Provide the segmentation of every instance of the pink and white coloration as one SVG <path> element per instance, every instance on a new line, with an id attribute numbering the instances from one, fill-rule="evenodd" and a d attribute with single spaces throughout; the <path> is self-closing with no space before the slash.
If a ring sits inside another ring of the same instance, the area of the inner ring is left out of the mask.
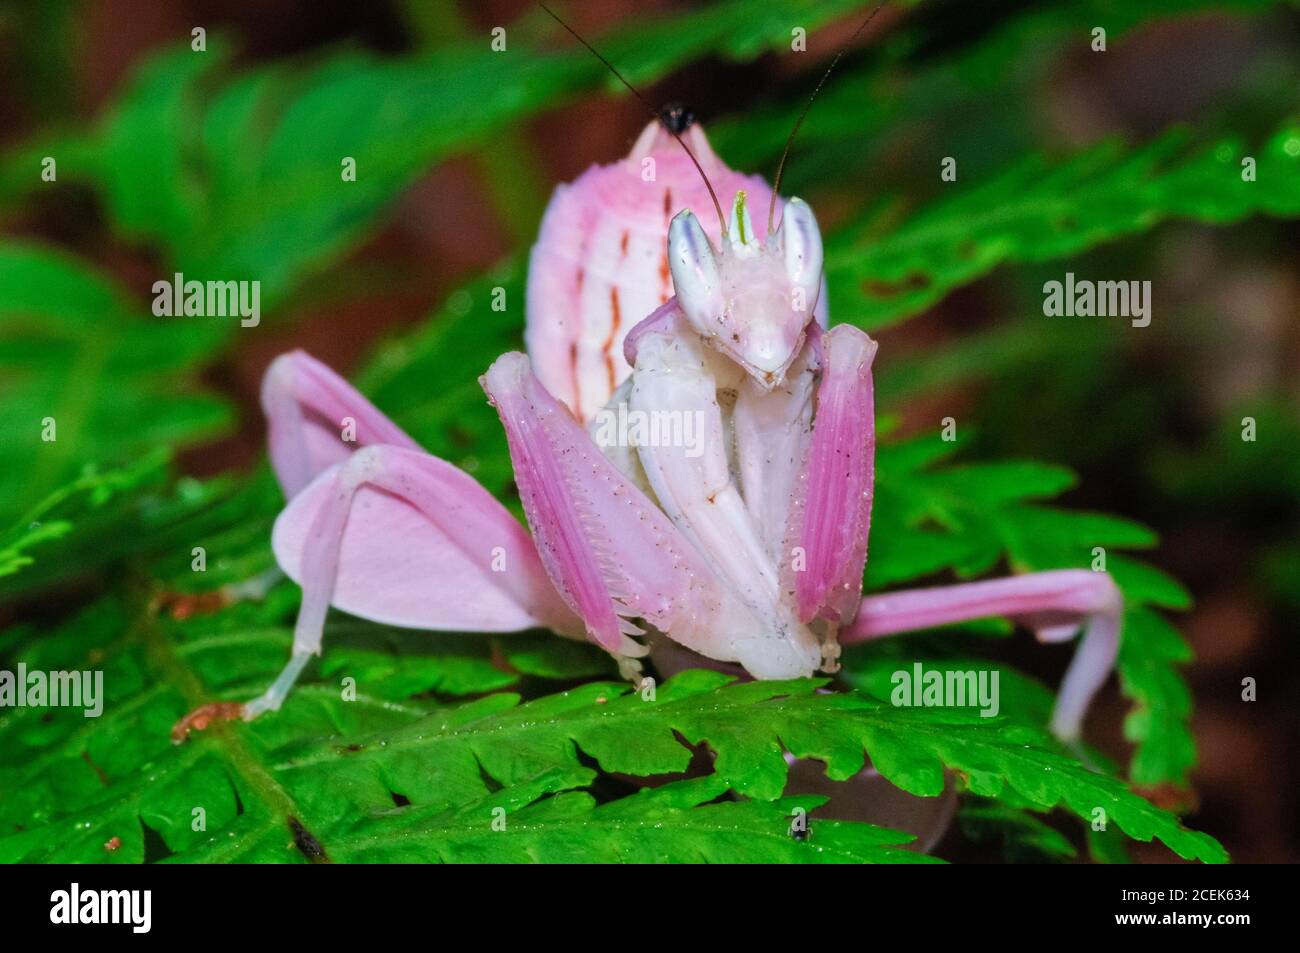
<path id="1" fill-rule="evenodd" d="M 871 371 L 876 342 L 849 324 L 823 331 L 814 316 L 822 297 L 822 238 L 810 207 L 791 198 L 771 235 L 755 232 L 742 189 L 716 246 L 689 209 L 667 222 L 666 258 L 676 296 L 655 307 L 664 292 L 643 234 L 636 235 L 639 265 L 620 270 L 622 232 L 601 232 L 616 248 L 586 246 L 581 226 L 550 224 L 533 255 L 534 269 L 568 268 L 564 281 L 535 274 L 530 287 L 530 357 L 514 352 L 500 357 L 480 380 L 504 426 L 531 536 L 472 478 L 425 452 L 346 383 L 300 351 L 276 359 L 263 386 L 273 464 L 290 501 L 275 525 L 273 544 L 279 564 L 305 589 L 290 665 L 267 693 L 244 708 L 247 717 L 278 707 L 306 661 L 318 651 L 329 605 L 378 621 L 419 628 L 503 632 L 544 626 L 571 638 L 589 638 L 615 655 L 629 675 L 647 650 L 636 638 L 649 626 L 708 659 L 738 663 L 757 678 L 793 678 L 835 668 L 839 644 L 988 616 L 1008 616 L 1053 641 L 1087 630 L 1060 696 L 1052 727 L 1063 737 L 1076 737 L 1088 702 L 1108 673 L 1117 650 L 1121 607 L 1118 591 L 1107 575 L 1078 569 L 862 597 L 874 478 L 874 412 Z M 599 310 L 576 288 L 574 273 L 650 313 L 622 342 L 628 377 L 591 375 L 609 391 L 607 407 L 639 420 L 688 421 L 697 439 L 597 440 L 566 407 L 566 393 L 581 413 L 584 397 L 563 387 L 588 380 L 577 354 L 606 355 L 602 338 L 622 331 L 608 321 L 593 338 L 580 326 L 544 327 L 532 308 L 568 305 L 585 319 Z M 338 425 L 344 415 L 356 420 L 356 444 L 342 444 Z M 575 194 L 574 209 L 600 207 Z"/>
<path id="2" fill-rule="evenodd" d="M 636 323 L 666 302 L 674 294 L 665 238 L 670 222 L 681 210 L 711 208 L 711 198 L 690 159 L 658 121 L 647 124 L 625 159 L 606 165 L 594 165 L 572 183 L 558 186 L 547 207 L 530 260 L 527 289 L 525 342 L 542 385 L 586 423 L 600 410 L 631 371 L 623 355 L 624 338 Z M 700 125 L 691 125 L 682 135 L 721 194 L 746 191 L 755 207 L 767 208 L 772 192 L 761 177 L 736 174 L 715 155 Z M 823 326 L 826 322 L 823 294 L 817 312 Z"/>

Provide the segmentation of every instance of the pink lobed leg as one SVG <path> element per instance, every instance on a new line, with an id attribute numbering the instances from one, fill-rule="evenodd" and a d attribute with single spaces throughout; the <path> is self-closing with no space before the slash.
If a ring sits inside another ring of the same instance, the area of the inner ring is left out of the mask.
<path id="1" fill-rule="evenodd" d="M 817 392 L 812 435 L 795 489 L 787 530 L 784 557 L 787 582 L 793 589 L 800 619 L 807 622 L 819 616 L 841 625 L 854 618 L 859 601 L 866 558 L 873 492 L 875 439 L 873 386 L 870 368 L 878 345 L 865 333 L 850 325 L 839 325 L 821 336 L 822 379 Z"/>
<path id="2" fill-rule="evenodd" d="M 1122 611 L 1122 595 L 1108 574 L 1081 569 L 1048 571 L 957 585 L 890 592 L 863 598 L 855 620 L 839 634 L 844 645 L 904 632 L 984 618 L 1001 616 L 1035 630 L 1041 642 L 1067 640 L 1081 624 L 1086 631 L 1063 681 L 1052 720 L 1052 731 L 1065 740 L 1078 738 L 1089 703 L 1112 669 L 1119 645 Z"/>
<path id="3" fill-rule="evenodd" d="M 382 444 L 418 449 L 417 444 L 354 388 L 327 366 L 300 349 L 279 355 L 268 368 L 262 382 L 261 403 L 268 422 L 268 444 L 272 465 L 287 498 L 292 498 L 321 472 L 361 447 Z M 355 441 L 344 441 L 345 420 L 355 422 Z"/>
<path id="4" fill-rule="evenodd" d="M 738 659 L 757 626 L 747 609 L 718 578 L 694 546 L 654 502 L 610 462 L 569 412 L 533 375 L 528 359 L 518 352 L 501 356 L 480 380 L 502 419 L 522 501 L 547 573 L 571 610 L 583 620 L 591 640 L 622 656 L 645 654 L 645 649 L 628 637 L 641 632 L 630 619 L 642 618 L 678 642 L 717 659 Z"/>
<path id="5" fill-rule="evenodd" d="M 472 478 L 437 457 L 416 450 L 382 445 L 366 447 L 322 473 L 291 500 L 276 522 L 271 542 L 282 569 L 303 587 L 303 598 L 295 628 L 293 654 L 287 669 L 265 695 L 244 707 L 246 719 L 278 707 L 307 660 L 320 652 L 324 621 L 331 605 L 365 618 L 394 625 L 435 630 L 514 631 L 543 626 L 580 638 L 582 628 L 551 586 L 531 539 L 515 518 Z"/>

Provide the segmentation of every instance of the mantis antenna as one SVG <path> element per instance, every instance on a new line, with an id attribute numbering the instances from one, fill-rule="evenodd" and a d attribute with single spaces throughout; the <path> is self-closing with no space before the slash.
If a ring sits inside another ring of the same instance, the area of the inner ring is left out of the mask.
<path id="1" fill-rule="evenodd" d="M 840 48 L 817 84 L 797 120 L 787 140 L 778 165 L 773 187 L 767 226 L 768 234 L 772 232 L 776 203 L 785 166 L 791 146 L 812 106 L 818 94 L 848 48 L 874 18 L 889 3 L 883 2 L 873 8 L 859 25 L 853 34 Z"/>
<path id="2" fill-rule="evenodd" d="M 576 39 L 613 73 L 616 78 L 644 104 L 655 119 L 661 120 L 661 114 L 609 61 L 544 2 L 538 3 L 553 19 Z M 727 232 L 727 224 L 723 211 L 715 192 L 700 162 L 675 128 L 664 122 L 664 127 L 673 137 L 687 154 L 702 178 L 714 205 L 722 234 Z"/>

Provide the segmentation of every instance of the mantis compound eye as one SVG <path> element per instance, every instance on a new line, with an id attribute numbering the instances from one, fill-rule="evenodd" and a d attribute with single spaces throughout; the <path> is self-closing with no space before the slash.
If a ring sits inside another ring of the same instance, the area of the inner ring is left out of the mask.
<path id="1" fill-rule="evenodd" d="M 694 329 L 707 338 L 716 333 L 723 318 L 725 304 L 718 256 L 696 216 L 688 210 L 684 210 L 673 218 L 669 228 L 668 245 L 669 264 L 679 305 Z"/>
<path id="2" fill-rule="evenodd" d="M 792 307 L 810 314 L 817 302 L 823 265 L 823 247 L 819 228 L 811 207 L 801 199 L 791 198 L 786 204 L 781 223 L 775 234 L 775 241 L 784 258 L 786 273 L 792 287 Z"/>

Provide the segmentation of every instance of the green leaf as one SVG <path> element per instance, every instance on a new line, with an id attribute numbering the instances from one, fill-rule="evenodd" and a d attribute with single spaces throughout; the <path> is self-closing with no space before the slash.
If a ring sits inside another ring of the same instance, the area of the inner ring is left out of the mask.
<path id="1" fill-rule="evenodd" d="M 11 576 L 32 566 L 36 561 L 34 553 L 59 540 L 68 543 L 67 537 L 75 530 L 83 530 L 84 536 L 74 544 L 81 548 L 88 544 L 86 526 L 93 521 L 111 524 L 121 509 L 117 507 L 108 510 L 109 519 L 103 519 L 108 503 L 121 503 L 123 496 L 141 488 L 156 484 L 165 474 L 167 456 L 165 452 L 151 455 L 132 467 L 100 473 L 90 466 L 79 478 L 52 493 L 32 511 L 0 535 L 0 577 Z"/>
<path id="2" fill-rule="evenodd" d="M 888 701 L 894 689 L 894 674 L 900 671 L 911 672 L 913 663 L 920 662 L 926 671 L 982 672 L 997 673 L 997 715 L 1039 728 L 1048 723 L 1054 700 L 1054 693 L 1036 680 L 1007 666 L 995 664 L 984 658 L 931 651 L 932 645 L 919 646 L 916 639 L 887 641 L 846 648 L 842 661 L 844 682 L 880 700 Z M 950 642 L 949 632 L 945 629 L 944 638 Z"/>
<path id="3" fill-rule="evenodd" d="M 266 684 L 287 658 L 297 593 L 288 585 L 276 588 L 263 604 L 241 603 L 215 615 L 168 623 L 152 615 L 153 600 L 102 600 L 48 634 L 25 626 L 0 638 L 0 667 L 15 672 L 20 661 L 31 671 L 98 671 L 103 673 L 102 716 L 86 719 L 79 708 L 0 708 L 0 858 L 140 861 L 147 829 L 157 834 L 167 854 L 181 853 L 205 840 L 202 828 L 192 826 L 198 807 L 209 832 L 246 823 L 249 815 L 273 819 L 282 848 L 289 818 L 301 813 L 267 770 L 260 740 L 370 733 L 410 722 L 438 709 L 437 704 L 415 697 L 398 700 L 370 692 L 370 673 L 359 670 L 357 699 L 345 702 L 338 682 L 301 685 L 286 712 L 246 729 L 217 728 L 180 747 L 170 742 L 171 726 L 187 711 L 225 691 L 242 698 Z M 344 623 L 326 635 L 347 655 L 404 635 L 411 639 L 391 661 L 406 655 L 416 671 L 421 671 L 416 632 L 395 633 L 379 626 Z M 501 686 L 501 673 L 486 665 L 482 681 L 471 684 L 462 664 L 459 686 L 479 691 Z M 455 673 L 459 660 L 435 643 L 429 663 Z M 461 636 L 487 659 L 491 650 L 486 636 Z M 110 855 L 103 847 L 116 836 L 124 846 Z M 400 694 L 380 676 L 375 686 Z"/>
<path id="4" fill-rule="evenodd" d="M 987 799 L 978 799 L 962 806 L 958 816 L 958 822 L 965 833 L 975 841 L 1000 840 L 1003 855 L 1009 862 L 1049 862 L 1070 860 L 1077 856 L 1077 849 L 1061 833 L 1030 811 Z"/>
<path id="5" fill-rule="evenodd" d="M 353 51 L 317 62 L 276 64 L 223 79 L 228 55 L 215 37 L 207 55 L 197 58 L 186 47 L 152 60 L 142 69 L 106 121 L 91 176 L 103 185 L 113 213 L 126 233 L 163 243 L 175 268 L 199 280 L 231 278 L 260 281 L 263 307 L 273 310 L 304 275 L 319 270 L 364 235 L 398 192 L 449 151 L 476 141 L 501 124 L 589 80 L 593 70 L 579 59 L 540 55 L 522 48 L 496 56 L 482 41 L 444 48 L 419 59 L 385 60 Z M 355 161 L 356 180 L 343 176 L 345 158 Z"/>
<path id="6" fill-rule="evenodd" d="M 1107 568 L 1130 601 L 1142 604 L 1148 604 L 1170 609 L 1183 610 L 1191 608 L 1192 600 L 1190 593 L 1172 577 L 1152 566 L 1118 555 L 1110 555 L 1107 560 Z"/>
<path id="7" fill-rule="evenodd" d="M 382 771 L 416 784 L 419 764 L 460 764 L 435 788 L 420 784 L 418 795 L 441 800 L 452 797 L 450 777 L 477 789 L 477 768 L 507 784 L 576 757 L 575 745 L 610 772 L 643 776 L 685 771 L 691 755 L 675 738 L 677 734 L 693 744 L 707 743 L 717 754 L 714 768 L 720 778 L 740 793 L 767 801 L 779 797 L 787 778 L 783 747 L 797 757 L 825 761 L 828 777 L 842 781 L 862 770 L 864 747 L 877 768 L 890 782 L 920 797 L 942 793 L 944 767 L 962 773 L 970 790 L 993 798 L 1008 788 L 1042 809 L 1062 805 L 1085 817 L 1098 806 L 1131 836 L 1146 840 L 1157 837 L 1185 857 L 1222 861 L 1226 856 L 1213 839 L 1185 830 L 1174 817 L 1139 799 L 1112 778 L 1090 772 L 1058 751 L 1041 731 L 954 713 L 891 708 L 859 696 L 815 693 L 822 681 L 730 683 L 718 674 L 691 670 L 663 683 L 652 702 L 616 684 L 591 684 L 515 708 L 515 699 L 497 696 L 349 747 L 350 757 L 340 765 L 338 745 L 326 741 L 293 753 L 276 768 L 287 775 L 329 770 L 337 789 L 360 791 Z M 337 801 L 326 808 L 333 815 L 343 810 Z"/>
<path id="8" fill-rule="evenodd" d="M 551 633 L 543 632 L 498 639 L 496 647 L 510 667 L 522 674 L 556 680 L 586 679 L 613 676 L 616 667 L 610 656 L 589 643 L 560 638 Z"/>
<path id="9" fill-rule="evenodd" d="M 231 51 L 221 37 L 209 36 L 207 52 L 196 56 L 186 44 L 150 59 L 133 76 L 89 144 L 77 144 L 77 163 L 59 168 L 66 178 L 91 181 L 103 190 L 117 227 L 132 237 L 162 244 L 171 266 L 197 280 L 260 280 L 263 308 L 273 311 L 305 276 L 320 272 L 372 230 L 397 195 L 437 162 L 455 152 L 482 145 L 508 125 L 603 83 L 613 90 L 616 82 L 587 50 L 572 46 L 560 53 L 542 48 L 537 27 L 553 38 L 560 28 L 535 10 L 530 26 L 509 28 L 506 50 L 497 51 L 479 34 L 412 57 L 384 58 L 349 49 L 315 61 L 289 60 L 228 75 Z M 733 0 L 676 17 L 634 22 L 597 42 L 635 83 L 650 83 L 688 61 L 717 51 L 744 61 L 789 44 L 791 21 L 811 30 L 839 14 L 868 5 L 861 0 L 772 0 L 759 16 L 747 0 Z M 355 180 L 343 178 L 343 159 L 355 160 Z"/>
<path id="10" fill-rule="evenodd" d="M 585 792 L 566 792 L 535 803 L 503 791 L 455 812 L 414 812 L 412 817 L 375 818 L 342 835 L 335 857 L 349 861 L 543 863 L 635 862 L 646 863 L 933 863 L 934 858 L 898 848 L 912 836 L 865 824 L 818 820 L 809 822 L 809 837 L 797 840 L 790 831 L 797 807 L 808 813 L 825 801 L 816 797 L 791 797 L 770 802 L 725 800 L 707 803 L 727 794 L 727 787 L 715 776 L 653 787 L 602 805 Z M 494 829 L 492 810 L 512 800 L 523 805 Z"/>
<path id="11" fill-rule="evenodd" d="M 988 133 L 1005 109 L 1023 124 L 1037 88 L 1048 82 L 1061 59 L 1088 42 L 1091 29 L 1104 23 L 1110 50 L 1134 30 L 1173 17 L 1190 17 L 1207 12 L 1263 15 L 1287 4 L 1285 0 L 1161 0 L 1139 6 L 1109 0 L 1061 0 L 1047 5 L 1013 5 L 976 9 L 960 5 L 932 4 L 891 24 L 890 32 L 867 47 L 872 57 L 858 68 L 846 59 L 827 83 L 800 129 L 788 182 L 820 186 L 808 169 L 844 171 L 833 163 L 851 162 L 853 169 L 878 167 L 898 141 L 921 127 L 942 128 L 947 139 L 963 126 L 985 133 L 969 142 L 980 151 L 1000 154 L 1023 145 L 1024 133 L 1004 144 Z M 778 104 L 759 102 L 742 115 L 711 123 L 709 136 L 738 169 L 773 168 L 806 101 L 803 91 Z"/>
<path id="12" fill-rule="evenodd" d="M 944 769 L 960 773 L 971 791 L 992 797 L 1006 790 L 1044 810 L 1060 804 L 1080 814 L 1102 805 L 1114 823 L 1138 838 L 1158 837 L 1183 856 L 1221 860 L 1222 850 L 1108 778 L 1080 767 L 1040 732 L 1003 721 L 889 707 L 855 694 L 819 694 L 820 681 L 732 683 L 716 673 L 692 671 L 666 681 L 650 700 L 622 683 L 593 683 L 521 704 L 517 696 L 497 694 L 447 708 L 415 697 L 400 701 L 370 693 L 369 675 L 360 675 L 354 701 L 329 682 L 300 685 L 280 712 L 250 724 L 217 725 L 177 747 L 170 742 L 170 728 L 183 713 L 217 694 L 241 698 L 270 678 L 286 655 L 257 650 L 262 636 L 232 616 L 260 611 L 251 606 L 173 626 L 141 613 L 145 605 L 98 604 L 47 639 L 25 630 L 5 641 L 4 656 L 40 670 L 103 670 L 103 716 L 86 720 L 78 709 L 8 709 L 0 720 L 0 858 L 7 860 L 134 860 L 173 857 L 292 860 L 317 851 L 342 859 L 404 843 L 430 859 L 464 850 L 498 850 L 481 840 L 497 806 L 512 815 L 548 796 L 587 787 L 596 776 L 585 755 L 610 774 L 652 776 L 684 771 L 693 754 L 681 741 L 714 749 L 716 783 L 760 802 L 776 801 L 787 831 L 790 802 L 780 802 L 788 771 L 782 748 L 798 757 L 822 760 L 831 779 L 847 779 L 863 768 L 865 748 L 884 777 L 922 797 L 942 792 Z M 699 828 L 720 825 L 711 814 L 684 816 L 680 841 L 639 837 L 647 856 L 684 856 L 698 849 Z M 573 825 L 524 827 L 528 839 L 498 846 L 553 857 L 572 849 Z M 580 798 L 572 804 L 632 827 L 654 823 L 665 803 L 651 797 L 629 802 L 605 815 Z M 752 808 L 751 821 L 776 825 L 776 814 Z M 868 835 L 847 827 L 860 846 Z M 825 823 L 814 822 L 814 843 Z"/>
<path id="13" fill-rule="evenodd" d="M 1136 703 L 1124 723 L 1125 737 L 1138 744 L 1129 769 L 1134 783 L 1154 786 L 1165 782 L 1184 783 L 1195 762 L 1195 742 L 1188 725 L 1191 715 L 1191 692 L 1176 667 L 1191 660 L 1191 650 L 1181 635 L 1157 613 L 1146 608 L 1136 607 L 1126 612 L 1117 668 L 1123 692 Z"/>
<path id="14" fill-rule="evenodd" d="M 1224 225 L 1257 213 L 1287 218 L 1300 215 L 1300 125 L 1289 119 L 1266 141 L 1249 148 L 1237 138 L 1194 146 L 1186 132 L 1174 131 L 1133 152 L 1114 141 L 1096 146 L 1060 164 L 1036 157 L 1020 161 L 987 181 L 965 182 L 948 196 L 908 217 L 899 227 L 882 227 L 875 214 L 835 236 L 826 249 L 826 267 L 832 314 L 872 330 L 928 308 L 953 289 L 981 277 L 1003 263 L 1044 261 L 1072 255 L 1102 243 L 1144 231 L 1171 217 Z M 1241 158 L 1248 155 L 1257 160 L 1257 181 L 1242 181 Z"/>
<path id="15" fill-rule="evenodd" d="M 0 522 L 8 522 L 37 504 L 54 487 L 77 478 L 84 464 L 113 465 L 151 452 L 160 447 L 189 445 L 224 431 L 233 419 L 227 403 L 203 391 L 192 381 L 191 372 L 229 332 L 230 324 L 220 319 L 146 319 L 125 294 L 85 264 L 61 252 L 33 244 L 0 241 L 0 405 L 0 443 L 19 465 L 0 469 Z"/>

